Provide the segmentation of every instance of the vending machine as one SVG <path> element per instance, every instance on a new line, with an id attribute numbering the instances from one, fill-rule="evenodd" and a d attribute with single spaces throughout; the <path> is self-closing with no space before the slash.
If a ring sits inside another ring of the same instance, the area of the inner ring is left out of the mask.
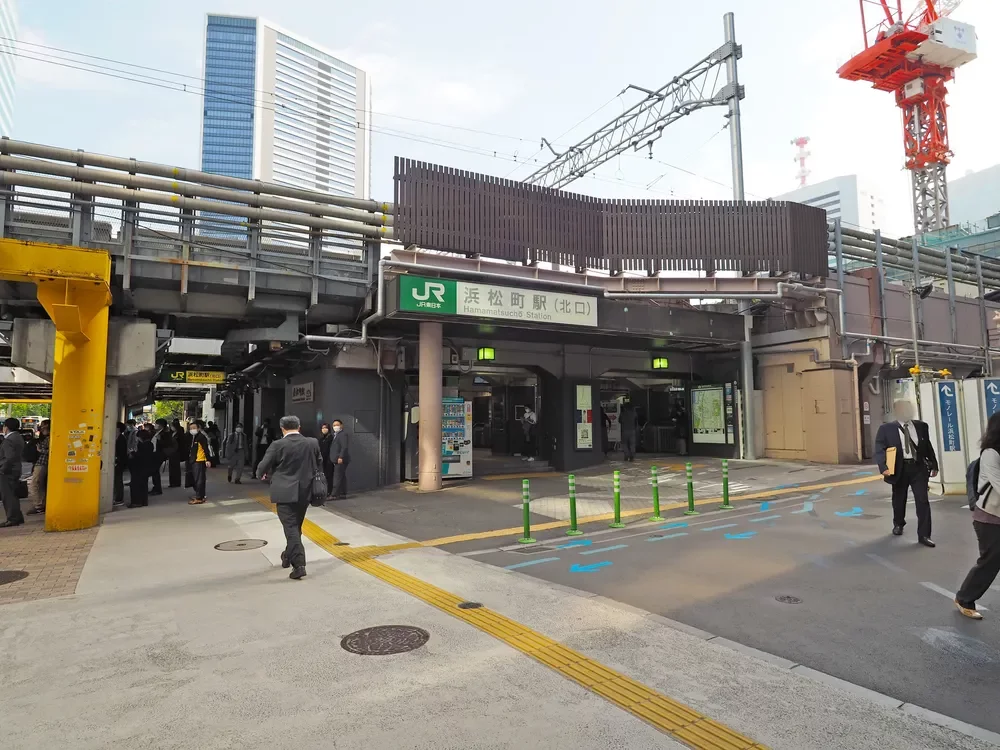
<path id="1" fill-rule="evenodd" d="M 443 398 L 442 423 L 442 479 L 472 477 L 472 402 L 459 398 Z"/>

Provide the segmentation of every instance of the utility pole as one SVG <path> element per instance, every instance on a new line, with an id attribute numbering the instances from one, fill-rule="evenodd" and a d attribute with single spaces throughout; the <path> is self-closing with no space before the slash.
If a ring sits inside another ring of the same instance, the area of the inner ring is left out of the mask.
<path id="1" fill-rule="evenodd" d="M 735 201 L 745 201 L 745 195 L 738 70 L 736 54 L 731 54 L 726 59 L 727 90 L 730 95 L 728 100 L 733 188 L 733 196 Z M 748 309 L 744 314 L 744 340 L 741 344 L 741 379 L 743 384 L 744 444 L 744 458 L 752 460 L 757 458 L 755 442 L 755 428 L 752 335 L 753 315 Z M 736 49 L 736 41 L 734 13 L 730 12 L 724 15 L 725 42 Z"/>

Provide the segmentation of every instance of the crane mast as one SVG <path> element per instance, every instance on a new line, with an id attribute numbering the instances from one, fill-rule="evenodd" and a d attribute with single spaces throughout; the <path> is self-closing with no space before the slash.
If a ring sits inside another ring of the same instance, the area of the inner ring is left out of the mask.
<path id="1" fill-rule="evenodd" d="M 976 58 L 975 28 L 949 18 L 962 0 L 921 0 L 909 15 L 904 16 L 902 0 L 859 0 L 864 35 L 865 49 L 841 67 L 837 72 L 843 79 L 869 81 L 876 89 L 893 93 L 902 114 L 905 166 L 911 173 L 914 228 L 917 234 L 942 229 L 950 224 L 946 170 L 953 154 L 949 144 L 947 113 L 947 83 L 953 79 L 955 69 Z"/>

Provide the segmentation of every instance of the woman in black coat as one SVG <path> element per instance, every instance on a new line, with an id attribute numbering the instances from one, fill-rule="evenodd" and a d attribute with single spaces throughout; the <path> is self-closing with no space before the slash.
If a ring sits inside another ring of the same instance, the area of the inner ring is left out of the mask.
<path id="1" fill-rule="evenodd" d="M 174 419 L 169 428 L 174 444 L 174 450 L 172 454 L 167 457 L 168 465 L 168 469 L 169 487 L 181 487 L 181 465 L 182 457 L 186 458 L 190 447 L 185 442 L 187 439 L 187 434 L 182 428 L 178 419 Z"/>
<path id="2" fill-rule="evenodd" d="M 150 477 L 157 466 L 157 462 L 152 442 L 152 432 L 142 428 L 139 432 L 136 452 L 132 459 L 131 468 L 130 491 L 131 507 L 144 507 L 148 505 L 148 490 Z"/>
<path id="3" fill-rule="evenodd" d="M 321 426 L 321 436 L 319 440 L 320 452 L 321 452 L 323 469 L 326 479 L 328 491 L 332 492 L 333 484 L 334 465 L 330 459 L 330 454 L 333 438 L 329 424 L 323 423 Z"/>

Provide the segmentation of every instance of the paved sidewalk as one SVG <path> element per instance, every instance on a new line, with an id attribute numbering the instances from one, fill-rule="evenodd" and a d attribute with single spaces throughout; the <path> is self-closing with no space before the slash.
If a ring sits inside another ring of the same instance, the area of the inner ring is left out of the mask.
<path id="1" fill-rule="evenodd" d="M 156 498 L 149 508 L 109 516 L 102 525 L 74 596 L 0 606 L 0 669 L 8 689 L 3 726 L 4 749 L 189 748 L 523 748 L 770 747 L 778 749 L 979 750 L 991 745 L 928 722 L 851 691 L 812 680 L 741 651 L 704 640 L 661 617 L 432 548 L 385 550 L 406 540 L 320 508 L 309 511 L 308 578 L 294 583 L 280 567 L 281 529 L 271 511 L 255 500 L 261 486 L 228 487 L 213 476 L 208 505 L 191 507 L 181 498 Z M 426 630 L 431 638 L 417 650 L 390 656 L 358 656 L 340 648 L 343 636 L 377 625 L 408 625 Z M 214 545 L 243 538 L 266 541 L 260 549 L 222 553 Z M 480 609 L 458 609 L 462 600 L 484 604 Z"/>

